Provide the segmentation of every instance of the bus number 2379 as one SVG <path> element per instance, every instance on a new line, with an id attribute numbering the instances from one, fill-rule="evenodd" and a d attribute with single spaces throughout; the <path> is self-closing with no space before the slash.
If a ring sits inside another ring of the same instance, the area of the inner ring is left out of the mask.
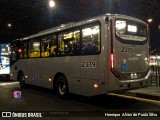
<path id="1" fill-rule="evenodd" d="M 81 68 L 96 68 L 96 62 L 94 61 L 82 61 L 81 64 Z"/>

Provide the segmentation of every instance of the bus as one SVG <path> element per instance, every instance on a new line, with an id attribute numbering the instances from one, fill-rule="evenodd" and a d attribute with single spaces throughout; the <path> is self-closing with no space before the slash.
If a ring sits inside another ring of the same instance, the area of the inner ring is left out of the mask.
<path id="1" fill-rule="evenodd" d="M 9 78 L 10 70 L 10 44 L 8 43 L 1 43 L 0 46 L 0 75 L 1 77 L 5 77 Z"/>
<path id="2" fill-rule="evenodd" d="M 105 94 L 138 88 L 145 87 L 149 85 L 150 70 L 149 67 L 149 35 L 148 28 L 147 24 L 143 21 L 139 19 L 129 16 L 117 14 L 106 14 L 77 22 L 65 24 L 40 32 L 36 34 L 13 41 L 11 45 L 11 71 L 10 78 L 14 80 L 18 80 L 21 87 L 25 87 L 26 84 L 30 84 L 34 86 L 38 86 L 46 88 L 52 89 L 61 97 L 66 97 L 70 93 L 86 96 L 93 96 L 103 94 Z"/>

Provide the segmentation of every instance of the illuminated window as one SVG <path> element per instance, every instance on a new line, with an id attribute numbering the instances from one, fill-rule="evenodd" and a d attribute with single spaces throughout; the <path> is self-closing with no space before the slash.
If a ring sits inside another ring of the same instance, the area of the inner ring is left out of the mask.
<path id="1" fill-rule="evenodd" d="M 128 25 L 128 32 L 136 33 L 137 31 L 137 26 L 133 25 Z"/>
<path id="2" fill-rule="evenodd" d="M 28 56 L 32 58 L 33 57 L 40 57 L 40 41 L 38 40 L 31 40 L 29 43 Z"/>
<path id="3" fill-rule="evenodd" d="M 82 54 L 88 55 L 92 55 L 97 54 L 100 52 L 100 27 L 99 25 L 96 25 L 92 26 L 86 27 L 82 29 Z"/>
<path id="4" fill-rule="evenodd" d="M 41 40 L 41 57 L 43 57 L 56 56 L 57 48 L 57 40 L 55 35 L 48 35 L 50 36 L 42 37 Z"/>
<path id="5" fill-rule="evenodd" d="M 115 25 L 116 31 L 116 35 L 120 38 L 124 40 L 140 41 L 142 41 L 146 40 L 147 36 L 147 26 L 144 24 L 137 22 L 129 20 L 116 20 L 115 24 L 117 25 Z"/>
<path id="6" fill-rule="evenodd" d="M 116 22 L 116 28 L 117 34 L 125 34 L 126 30 L 126 24 L 127 26 L 126 21 L 118 20 Z"/>
<path id="7" fill-rule="evenodd" d="M 61 56 L 62 54 L 62 56 L 65 55 L 76 55 L 80 54 L 80 30 L 73 30 L 75 31 L 66 32 L 62 33 L 58 36 L 59 48 L 58 54 Z"/>

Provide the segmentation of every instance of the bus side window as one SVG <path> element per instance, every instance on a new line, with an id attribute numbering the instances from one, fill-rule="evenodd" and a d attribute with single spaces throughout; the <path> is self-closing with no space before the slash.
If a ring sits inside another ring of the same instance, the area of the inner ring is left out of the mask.
<path id="1" fill-rule="evenodd" d="M 49 42 L 46 37 L 45 37 L 41 39 L 41 57 L 48 57 L 49 55 L 48 51 L 49 47 Z"/>
<path id="2" fill-rule="evenodd" d="M 74 31 L 74 40 L 72 41 L 74 41 L 72 45 L 73 47 L 73 52 L 72 50 L 74 56 L 75 55 L 80 55 L 80 30 L 76 30 L 78 31 Z"/>
<path id="3" fill-rule="evenodd" d="M 56 56 L 57 42 L 56 35 L 48 35 L 50 36 L 46 36 L 41 39 L 41 57 L 51 57 Z"/>
<path id="4" fill-rule="evenodd" d="M 17 59 L 17 52 L 16 48 L 12 47 L 11 50 L 11 60 L 10 58 L 11 64 L 15 62 Z"/>
<path id="5" fill-rule="evenodd" d="M 58 54 L 59 56 L 63 56 L 64 54 L 64 47 L 63 34 L 59 34 L 58 37 Z"/>
<path id="6" fill-rule="evenodd" d="M 56 38 L 55 34 L 49 42 L 49 56 L 54 57 L 52 56 L 56 56 L 57 52 L 57 36 Z"/>
<path id="7" fill-rule="evenodd" d="M 80 40 L 80 30 L 76 30 L 72 31 L 63 33 L 58 36 L 59 45 L 59 49 L 58 53 L 60 56 L 64 56 L 77 55 L 80 53 L 80 44 L 79 46 Z"/>
<path id="8" fill-rule="evenodd" d="M 23 58 L 27 58 L 27 43 L 22 43 L 21 42 L 20 47 L 18 50 L 20 56 L 18 57 Z"/>
<path id="9" fill-rule="evenodd" d="M 36 40 L 31 40 L 29 43 L 28 56 L 29 57 L 33 58 L 34 57 L 40 57 L 40 41 L 35 39 Z"/>
<path id="10" fill-rule="evenodd" d="M 100 51 L 100 26 L 98 25 L 93 26 L 85 27 L 86 28 L 82 29 L 82 54 L 87 55 L 94 55 L 99 53 Z"/>

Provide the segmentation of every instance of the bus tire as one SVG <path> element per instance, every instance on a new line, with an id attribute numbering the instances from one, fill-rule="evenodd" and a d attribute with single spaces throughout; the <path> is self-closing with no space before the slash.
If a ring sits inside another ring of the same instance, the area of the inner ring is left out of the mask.
<path id="1" fill-rule="evenodd" d="M 57 78 L 56 85 L 56 94 L 61 98 L 67 98 L 69 93 L 69 89 L 67 81 L 65 77 L 64 76 L 60 76 Z"/>
<path id="2" fill-rule="evenodd" d="M 20 72 L 19 79 L 18 78 L 20 85 L 21 88 L 25 88 L 26 86 L 25 82 L 25 78 L 22 72 L 21 74 Z"/>

